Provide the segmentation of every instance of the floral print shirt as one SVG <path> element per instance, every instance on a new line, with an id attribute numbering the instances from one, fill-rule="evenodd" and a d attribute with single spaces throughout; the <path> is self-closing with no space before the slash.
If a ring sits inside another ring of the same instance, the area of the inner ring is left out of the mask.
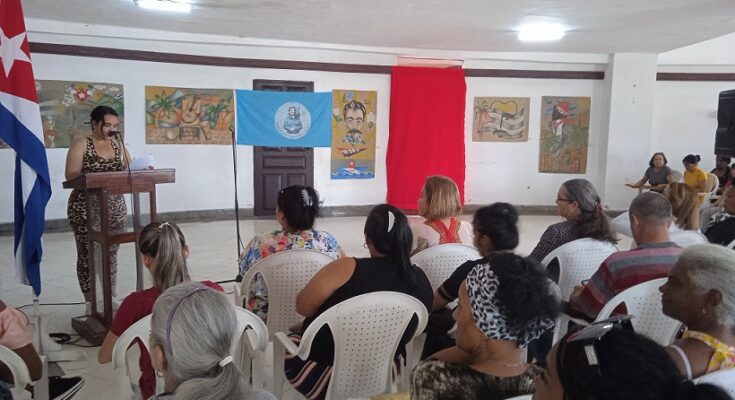
<path id="1" fill-rule="evenodd" d="M 243 276 L 253 265 L 264 258 L 283 251 L 297 249 L 308 249 L 320 251 L 336 259 L 340 257 L 342 251 L 335 237 L 328 232 L 313 230 L 306 230 L 295 232 L 278 231 L 261 234 L 252 239 L 241 256 L 240 271 Z M 247 302 L 244 306 L 265 320 L 267 313 L 267 288 L 259 274 L 252 282 Z"/>

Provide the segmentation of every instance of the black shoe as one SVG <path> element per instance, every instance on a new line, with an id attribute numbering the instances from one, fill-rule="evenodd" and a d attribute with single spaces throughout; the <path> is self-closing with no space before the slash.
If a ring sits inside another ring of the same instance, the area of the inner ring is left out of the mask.
<path id="1" fill-rule="evenodd" d="M 58 376 L 54 377 L 49 377 L 49 400 L 67 400 L 72 398 L 80 389 L 84 383 L 84 379 L 81 377 L 63 377 Z"/>

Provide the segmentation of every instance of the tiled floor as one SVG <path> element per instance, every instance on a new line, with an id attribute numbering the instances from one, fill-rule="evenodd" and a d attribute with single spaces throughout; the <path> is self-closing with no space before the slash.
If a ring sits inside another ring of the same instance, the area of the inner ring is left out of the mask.
<path id="1" fill-rule="evenodd" d="M 191 250 L 189 262 L 193 280 L 208 279 L 218 281 L 233 279 L 237 272 L 237 252 L 234 221 L 220 221 L 207 223 L 188 223 L 181 226 Z M 73 303 L 82 301 L 75 274 L 76 251 L 72 233 L 68 232 L 44 235 L 44 260 L 42 266 L 43 291 L 41 297 L 41 303 Z M 67 345 L 66 347 L 80 349 L 87 355 L 87 360 L 76 362 L 62 362 L 58 364 L 67 373 L 84 375 L 86 379 L 85 385 L 75 399 L 83 400 L 102 399 L 114 400 L 131 398 L 127 379 L 122 371 L 114 371 L 110 364 L 102 365 L 97 363 L 96 348 L 82 348 Z M 0 298 L 9 305 L 19 307 L 32 302 L 31 288 L 16 283 L 12 248 L 13 238 L 0 236 Z M 317 228 L 333 233 L 349 256 L 367 256 L 367 250 L 363 248 L 363 231 L 364 217 L 344 217 L 320 219 Z M 550 224 L 561 220 L 557 216 L 522 216 L 520 221 L 521 241 L 517 252 L 528 255 L 543 231 Z M 52 332 L 74 333 L 70 325 L 71 317 L 83 314 L 84 305 L 42 306 Z M 122 246 L 119 253 L 118 292 L 120 300 L 135 288 L 135 264 L 132 244 Z M 241 234 L 246 243 L 257 232 L 274 229 L 278 226 L 275 221 L 249 220 L 240 222 Z M 287 393 L 283 398 L 299 398 L 292 393 Z M 619 248 L 627 248 L 630 243 L 621 243 Z M 226 284 L 225 288 L 230 292 L 233 284 Z M 23 311 L 30 312 L 30 306 Z M 469 221 L 472 216 L 464 216 Z"/>

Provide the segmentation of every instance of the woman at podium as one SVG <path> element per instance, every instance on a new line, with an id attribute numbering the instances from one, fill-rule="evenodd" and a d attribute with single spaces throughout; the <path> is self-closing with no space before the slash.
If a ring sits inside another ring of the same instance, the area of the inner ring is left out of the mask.
<path id="1" fill-rule="evenodd" d="M 91 134 L 85 138 L 74 141 L 69 148 L 66 161 L 65 174 L 66 180 L 72 180 L 83 174 L 97 172 L 121 171 L 127 165 L 126 161 L 131 158 L 119 141 L 119 119 L 115 110 L 106 106 L 98 106 L 90 113 Z M 74 189 L 69 197 L 67 212 L 69 222 L 75 236 L 77 252 L 77 275 L 80 287 L 87 302 L 92 301 L 91 282 L 94 278 L 90 273 L 89 267 L 87 219 L 91 216 L 94 224 L 99 224 L 99 214 L 87 216 L 87 191 L 79 189 Z M 127 212 L 126 204 L 123 197 L 119 195 L 110 195 L 108 201 L 110 230 L 122 229 Z M 119 245 L 110 245 L 111 260 L 110 269 L 113 297 L 116 293 L 117 252 Z"/>

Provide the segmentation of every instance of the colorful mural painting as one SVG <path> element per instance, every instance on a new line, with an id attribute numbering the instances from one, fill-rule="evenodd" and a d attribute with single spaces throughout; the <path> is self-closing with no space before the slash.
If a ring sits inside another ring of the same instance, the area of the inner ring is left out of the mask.
<path id="1" fill-rule="evenodd" d="M 50 148 L 68 148 L 75 139 L 84 137 L 90 133 L 90 113 L 96 106 L 109 106 L 117 112 L 119 117 L 121 130 L 124 125 L 124 97 L 123 86 L 119 84 L 45 80 L 37 80 L 36 85 L 43 128 L 45 147 Z"/>
<path id="2" fill-rule="evenodd" d="M 153 86 L 146 86 L 145 90 L 146 110 L 146 144 L 232 144 L 232 134 L 235 122 L 234 101 L 234 92 L 230 89 L 199 89 Z"/>
<path id="3" fill-rule="evenodd" d="M 474 102 L 473 131 L 473 142 L 523 142 L 528 141 L 529 98 L 503 97 L 475 97 Z"/>
<path id="4" fill-rule="evenodd" d="M 331 167 L 331 179 L 371 179 L 375 177 L 376 123 L 377 103 L 377 91 L 333 90 L 332 95 L 332 134 Z"/>
<path id="5" fill-rule="evenodd" d="M 540 136 L 540 149 L 539 172 L 546 173 L 561 173 L 582 174 L 586 173 L 591 100 L 589 97 L 564 97 L 542 96 L 542 110 Z"/>

